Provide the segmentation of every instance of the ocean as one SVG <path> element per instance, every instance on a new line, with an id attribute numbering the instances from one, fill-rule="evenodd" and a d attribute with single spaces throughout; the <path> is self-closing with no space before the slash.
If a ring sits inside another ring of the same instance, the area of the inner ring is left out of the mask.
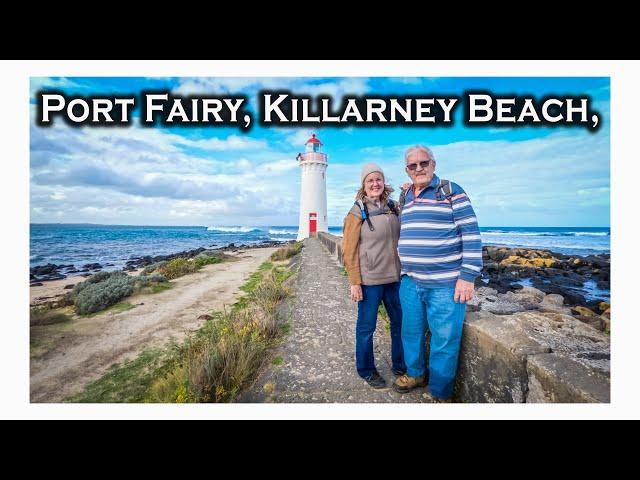
<path id="1" fill-rule="evenodd" d="M 183 227 L 80 224 L 30 224 L 30 267 L 49 263 L 81 266 L 88 263 L 114 264 L 110 268 L 122 268 L 131 257 L 164 255 L 202 247 L 212 248 L 225 246 L 229 244 L 257 244 L 267 241 L 281 241 L 296 240 L 297 226 L 191 226 Z M 481 229 L 483 244 L 546 249 L 565 254 L 586 256 L 591 254 L 610 253 L 610 228 L 514 227 L 487 227 Z M 342 227 L 329 227 L 329 233 L 342 236 Z"/>

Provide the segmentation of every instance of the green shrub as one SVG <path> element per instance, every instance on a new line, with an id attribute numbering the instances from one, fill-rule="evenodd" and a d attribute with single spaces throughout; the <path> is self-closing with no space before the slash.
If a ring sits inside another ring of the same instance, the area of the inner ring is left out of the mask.
<path id="1" fill-rule="evenodd" d="M 160 268 L 164 266 L 168 262 L 164 261 L 160 261 L 152 264 L 146 267 L 141 271 L 141 275 L 148 275 Z"/>
<path id="2" fill-rule="evenodd" d="M 204 255 L 195 258 L 194 262 L 197 268 L 198 269 L 199 269 L 207 265 L 220 263 L 224 260 L 218 256 Z"/>
<path id="3" fill-rule="evenodd" d="M 287 245 L 279 249 L 271 255 L 271 260 L 276 261 L 285 260 L 298 254 L 302 250 L 303 244 L 302 242 L 297 242 Z"/>
<path id="4" fill-rule="evenodd" d="M 180 277 L 189 273 L 194 273 L 197 269 L 196 264 L 183 257 L 179 257 L 173 259 L 168 262 L 163 266 L 157 269 L 157 273 L 158 273 L 164 276 L 168 279 L 174 279 Z"/>
<path id="5" fill-rule="evenodd" d="M 152 286 L 159 283 L 163 283 L 169 281 L 166 277 L 158 273 L 153 274 L 148 276 L 141 275 L 137 277 L 132 277 L 134 280 L 134 291 L 137 291 L 143 288 L 148 286 Z"/>
<path id="6" fill-rule="evenodd" d="M 123 298 L 132 294 L 134 290 L 134 285 L 135 279 L 121 272 L 121 275 L 113 275 L 98 283 L 90 283 L 79 291 L 74 301 L 77 313 L 82 314 L 94 313 L 118 302 Z"/>

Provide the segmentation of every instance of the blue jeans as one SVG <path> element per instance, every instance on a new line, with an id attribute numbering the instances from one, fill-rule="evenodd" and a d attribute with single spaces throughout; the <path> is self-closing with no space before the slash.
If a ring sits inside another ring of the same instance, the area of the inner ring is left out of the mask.
<path id="1" fill-rule="evenodd" d="M 370 286 L 362 285 L 363 300 L 358 303 L 358 314 L 356 326 L 356 366 L 358 374 L 365 379 L 376 371 L 373 348 L 373 336 L 376 328 L 378 309 L 382 300 L 390 320 L 392 368 L 399 371 L 406 372 L 406 366 L 404 362 L 403 347 L 401 337 L 402 313 L 399 297 L 399 281 L 387 284 Z"/>
<path id="2" fill-rule="evenodd" d="M 425 372 L 425 337 L 427 326 L 431 332 L 429 363 L 429 380 L 428 387 L 431 394 L 441 399 L 451 398 L 456 373 L 466 307 L 466 303 L 458 303 L 454 301 L 455 288 L 422 288 L 409 276 L 403 275 L 401 279 L 400 297 L 403 313 L 402 338 L 408 375 L 412 377 L 422 376 Z"/>

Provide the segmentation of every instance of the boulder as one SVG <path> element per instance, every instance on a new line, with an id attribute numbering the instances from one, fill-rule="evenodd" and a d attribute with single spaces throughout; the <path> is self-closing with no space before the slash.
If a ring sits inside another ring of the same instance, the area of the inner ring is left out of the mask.
<path id="1" fill-rule="evenodd" d="M 572 312 L 576 314 L 577 315 L 587 317 L 593 317 L 597 315 L 594 312 L 587 308 L 582 306 L 576 306 L 571 308 Z"/>

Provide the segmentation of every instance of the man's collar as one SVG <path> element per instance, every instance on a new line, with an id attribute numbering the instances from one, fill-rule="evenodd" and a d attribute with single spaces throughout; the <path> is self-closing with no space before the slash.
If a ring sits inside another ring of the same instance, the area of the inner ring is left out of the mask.
<path id="1" fill-rule="evenodd" d="M 440 181 L 439 177 L 434 173 L 432 179 L 431 183 L 421 191 L 421 193 L 426 190 L 430 187 L 435 188 L 437 187 Z M 416 185 L 412 185 L 411 192 L 414 199 L 416 198 L 415 193 L 416 189 Z"/>

